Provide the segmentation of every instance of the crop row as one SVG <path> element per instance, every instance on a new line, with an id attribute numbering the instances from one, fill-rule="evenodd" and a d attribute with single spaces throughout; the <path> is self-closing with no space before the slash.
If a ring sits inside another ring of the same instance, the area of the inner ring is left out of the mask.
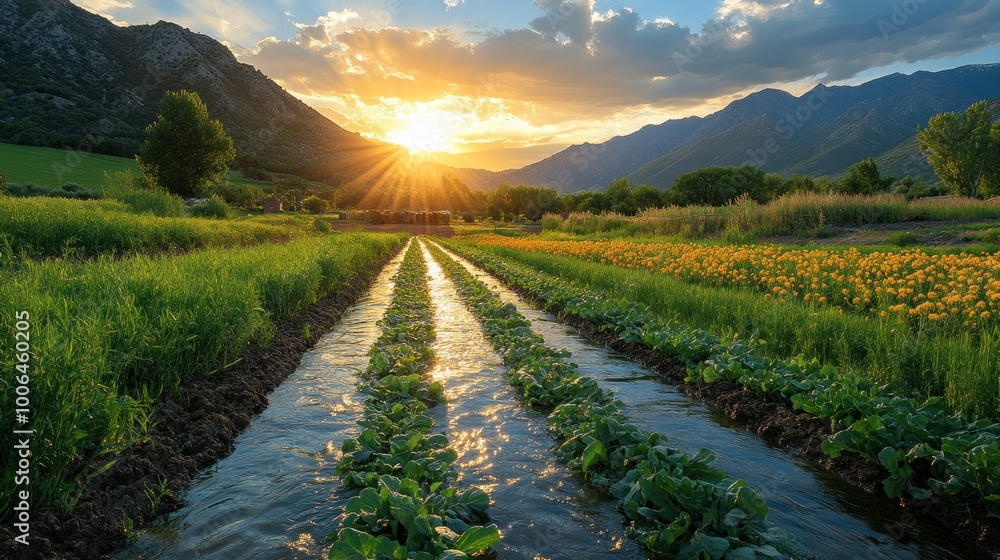
<path id="1" fill-rule="evenodd" d="M 639 243 L 628 241 L 554 241 L 489 235 L 476 237 L 479 243 L 574 257 L 667 275 L 682 281 L 713 286 L 739 286 L 753 289 L 781 303 L 794 299 L 881 317 L 895 317 L 914 324 L 945 328 L 950 332 L 978 332 L 996 327 L 1000 308 L 1000 258 L 993 254 L 980 255 L 930 254 L 917 250 L 862 255 L 854 248 L 842 251 L 788 249 L 776 246 L 722 246 L 687 243 Z"/>
<path id="2" fill-rule="evenodd" d="M 104 258 L 81 265 L 63 261 L 25 261 L 20 271 L 7 275 L 0 286 L 0 324 L 14 327 L 18 313 L 30 315 L 30 422 L 20 425 L 34 427 L 31 492 L 33 506 L 71 510 L 83 483 L 68 477 L 73 473 L 87 474 L 86 464 L 128 446 L 148 428 L 153 400 L 163 391 L 176 391 L 187 379 L 210 374 L 236 361 L 252 341 L 266 345 L 273 333 L 272 317 L 288 317 L 328 294 L 341 290 L 352 280 L 375 272 L 372 265 L 388 257 L 404 240 L 396 234 L 349 234 L 315 238 L 301 238 L 286 244 L 227 250 L 210 250 L 186 255 L 156 258 L 141 256 L 118 260 Z M 15 426 L 14 377 L 0 376 L 0 422 Z M 12 488 L 12 454 L 0 455 L 0 480 L 4 488 Z M 16 372 L 15 352 L 0 352 L 0 363 L 6 372 Z M 9 429 L 0 434 L 0 444 L 11 450 L 16 443 Z M 13 493 L 0 492 L 0 511 L 8 511 Z"/>
<path id="3" fill-rule="evenodd" d="M 459 294 L 481 323 L 485 334 L 510 368 L 509 379 L 528 405 L 549 413 L 549 429 L 557 443 L 556 453 L 573 471 L 617 498 L 629 525 L 628 533 L 652 553 L 683 558 L 768 558 L 795 551 L 797 547 L 790 535 L 766 522 L 767 505 L 744 482 L 731 479 L 722 471 L 711 467 L 712 454 L 705 449 L 692 457 L 671 446 L 661 434 L 643 432 L 626 420 L 621 403 L 590 378 L 579 375 L 576 365 L 566 360 L 568 353 L 547 347 L 541 337 L 531 331 L 529 322 L 511 304 L 507 304 L 438 248 L 432 246 L 432 252 L 458 289 Z"/>
<path id="4" fill-rule="evenodd" d="M 906 492 L 917 498 L 929 498 L 932 494 L 951 495 L 965 501 L 977 497 L 996 515 L 1000 513 L 1000 425 L 985 420 L 971 421 L 961 414 L 951 414 L 939 397 L 920 402 L 894 394 L 888 385 L 878 385 L 859 375 L 799 357 L 790 361 L 765 357 L 744 342 L 722 340 L 710 333 L 657 317 L 643 307 L 617 298 L 612 294 L 572 285 L 564 280 L 503 259 L 483 249 L 462 245 L 456 249 L 505 281 L 531 293 L 552 307 L 596 324 L 628 342 L 640 344 L 680 360 L 689 366 L 690 379 L 706 382 L 727 380 L 747 387 L 760 394 L 786 402 L 799 409 L 829 421 L 836 432 L 822 448 L 833 457 L 845 451 L 858 452 L 884 467 L 890 473 L 885 482 L 885 493 L 896 498 Z"/>
<path id="5" fill-rule="evenodd" d="M 286 241 L 297 232 L 291 228 L 242 221 L 197 219 L 193 218 L 163 218 L 134 212 L 130 205 L 113 201 L 83 201 L 49 198 L 11 198 L 0 196 L 0 250 L 5 257 L 18 256 L 41 257 L 80 256 L 89 257 L 106 254 L 193 249 L 201 247 L 231 247 L 273 241 Z"/>
<path id="6" fill-rule="evenodd" d="M 426 264 L 417 245 L 411 243 L 396 278 L 393 300 L 380 323 L 382 334 L 371 349 L 369 366 L 362 373 L 362 389 L 366 396 L 360 434 L 342 444 L 343 457 L 337 468 L 345 486 L 364 489 L 348 502 L 345 513 L 336 520 L 337 528 L 330 538 L 334 543 L 328 557 L 335 560 L 369 558 L 402 560 L 459 559 L 478 556 L 499 542 L 499 529 L 494 525 L 480 525 L 488 520 L 489 495 L 475 487 L 461 492 L 451 484 L 458 475 L 452 466 L 457 457 L 445 435 L 429 435 L 434 422 L 426 412 L 444 399 L 442 386 L 427 375 L 433 356 L 429 344 L 434 338 L 432 309 L 426 283 Z"/>

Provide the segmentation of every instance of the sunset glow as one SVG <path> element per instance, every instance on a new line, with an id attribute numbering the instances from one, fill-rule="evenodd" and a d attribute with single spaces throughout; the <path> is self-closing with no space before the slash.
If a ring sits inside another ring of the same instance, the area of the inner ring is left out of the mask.
<path id="1" fill-rule="evenodd" d="M 384 136 L 387 141 L 407 148 L 412 153 L 451 152 L 455 150 L 452 140 L 456 132 L 458 119 L 456 116 L 442 112 L 421 112 L 404 116 L 400 121 L 397 128 L 392 129 Z"/>
<path id="2" fill-rule="evenodd" d="M 920 7 L 901 20 L 895 0 L 866 2 L 725 0 L 665 3 L 654 0 L 521 0 L 509 2 L 476 2 L 456 0 L 305 2 L 301 0 L 220 2 L 212 10 L 193 0 L 130 2 L 117 0 L 73 0 L 124 25 L 168 19 L 225 42 L 239 61 L 251 65 L 342 127 L 374 140 L 396 143 L 414 153 L 489 154 L 479 165 L 496 170 L 527 165 L 572 144 L 597 143 L 672 119 L 708 115 L 735 100 L 769 87 L 794 92 L 806 92 L 818 84 L 854 84 L 894 72 L 932 71 L 968 64 L 995 62 L 1000 56 L 1000 4 L 988 2 L 913 3 Z"/>

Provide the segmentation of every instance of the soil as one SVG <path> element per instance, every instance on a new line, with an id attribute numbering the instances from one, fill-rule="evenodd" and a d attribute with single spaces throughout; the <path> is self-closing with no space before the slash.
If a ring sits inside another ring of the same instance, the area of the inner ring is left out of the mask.
<path id="1" fill-rule="evenodd" d="M 74 512 L 66 517 L 50 510 L 32 511 L 29 547 L 13 542 L 12 520 L 6 520 L 0 528 L 0 559 L 85 559 L 104 558 L 126 542 L 124 527 L 128 519 L 137 529 L 150 523 L 155 516 L 178 509 L 179 505 L 173 498 L 204 469 L 232 453 L 234 440 L 269 403 L 267 395 L 297 369 L 303 354 L 339 321 L 347 309 L 371 287 L 378 273 L 390 259 L 386 258 L 358 274 L 340 293 L 328 297 L 289 319 L 278 320 L 274 337 L 266 347 L 251 345 L 238 364 L 209 377 L 193 380 L 176 396 L 162 395 L 154 405 L 154 426 L 145 439 L 122 454 L 107 471 L 88 480 Z M 155 506 L 146 493 L 161 494 L 161 490 L 169 490 Z M 310 336 L 302 336 L 307 324 Z"/>
<path id="2" fill-rule="evenodd" d="M 885 245 L 891 233 L 912 232 L 916 238 L 915 245 L 943 247 L 962 247 L 977 243 L 964 232 L 954 231 L 937 231 L 943 228 L 958 226 L 968 226 L 967 232 L 998 226 L 998 220 L 950 220 L 948 221 L 918 221 L 860 226 L 849 226 L 827 227 L 826 229 L 831 235 L 823 237 L 783 236 L 768 239 L 769 242 L 791 245 L 802 245 L 808 243 L 823 245 Z"/>
<path id="3" fill-rule="evenodd" d="M 770 444 L 812 461 L 873 495 L 885 496 L 882 483 L 886 477 L 884 469 L 866 458 L 852 453 L 845 453 L 834 460 L 821 450 L 821 443 L 833 433 L 827 423 L 812 415 L 794 410 L 787 404 L 770 400 L 747 389 L 727 382 L 706 383 L 686 381 L 687 369 L 684 364 L 664 354 L 639 344 L 626 342 L 592 322 L 554 306 L 515 286 L 503 283 L 534 305 L 557 314 L 562 321 L 578 330 L 582 336 L 617 351 L 663 377 L 690 396 L 718 409 Z M 900 499 L 900 523 L 905 524 L 909 516 L 935 520 L 963 540 L 973 543 L 995 559 L 1000 560 L 1000 519 L 987 517 L 985 508 L 980 504 L 965 508 L 954 505 L 937 496 L 928 500 Z"/>

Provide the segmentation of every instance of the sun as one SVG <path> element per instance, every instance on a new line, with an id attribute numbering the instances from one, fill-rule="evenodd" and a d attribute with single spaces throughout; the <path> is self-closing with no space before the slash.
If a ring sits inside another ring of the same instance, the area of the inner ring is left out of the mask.
<path id="1" fill-rule="evenodd" d="M 454 119 L 444 112 L 421 112 L 404 116 L 398 120 L 398 126 L 386 133 L 386 140 L 406 148 L 413 154 L 421 154 L 451 151 L 455 130 Z"/>

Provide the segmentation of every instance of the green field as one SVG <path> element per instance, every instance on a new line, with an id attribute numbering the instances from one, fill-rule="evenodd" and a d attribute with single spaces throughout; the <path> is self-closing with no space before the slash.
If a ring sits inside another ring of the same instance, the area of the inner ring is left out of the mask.
<path id="1" fill-rule="evenodd" d="M 34 147 L 0 143 L 0 173 L 5 174 L 8 183 L 32 183 L 40 185 L 56 187 L 69 183 L 75 183 L 95 190 L 104 183 L 104 174 L 123 171 L 131 171 L 134 176 L 140 175 L 137 163 L 132 159 L 59 149 Z M 266 181 L 255 181 L 243 178 L 239 172 L 231 171 L 226 176 L 231 183 L 264 186 L 271 184 Z"/>
<path id="2" fill-rule="evenodd" d="M 131 170 L 133 174 L 139 175 L 138 166 L 134 160 L 130 159 L 65 150 L 24 146 L 0 143 L 0 173 L 6 174 L 8 183 L 32 183 L 49 186 L 59 186 L 69 183 L 76 183 L 86 187 L 97 188 L 104 180 L 104 173 Z"/>

